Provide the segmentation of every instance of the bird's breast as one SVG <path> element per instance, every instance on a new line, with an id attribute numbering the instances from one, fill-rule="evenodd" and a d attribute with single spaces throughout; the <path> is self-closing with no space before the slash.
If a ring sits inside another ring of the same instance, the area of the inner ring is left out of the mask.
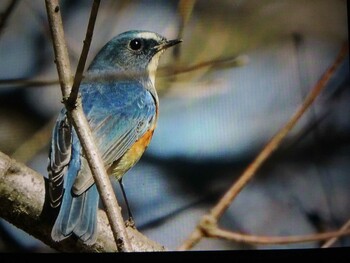
<path id="1" fill-rule="evenodd" d="M 119 180 L 121 179 L 124 174 L 125 173 L 132 167 L 137 163 L 148 146 L 152 138 L 154 131 L 154 127 L 150 128 L 145 134 L 134 143 L 130 149 L 126 151 L 126 152 L 119 160 L 115 161 L 109 169 L 107 174 L 111 174 Z"/>

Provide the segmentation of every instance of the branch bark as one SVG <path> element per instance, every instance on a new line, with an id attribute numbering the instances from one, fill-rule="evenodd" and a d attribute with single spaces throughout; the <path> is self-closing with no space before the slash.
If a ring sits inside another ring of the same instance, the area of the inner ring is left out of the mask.
<path id="1" fill-rule="evenodd" d="M 265 162 L 279 146 L 283 140 L 303 115 L 309 108 L 326 85 L 348 53 L 348 42 L 343 44 L 343 45 L 333 64 L 329 67 L 307 96 L 301 105 L 284 126 L 270 141 L 263 149 L 254 160 L 246 169 L 236 182 L 228 190 L 214 207 L 210 210 L 209 214 L 204 215 L 195 229 L 185 241 L 178 249 L 183 250 L 190 249 L 202 239 L 205 235 L 202 222 L 204 222 L 210 218 L 210 220 L 217 222 L 222 215 L 224 213 L 235 198 L 254 176 L 256 172 Z"/>
<path id="2" fill-rule="evenodd" d="M 53 222 L 50 221 L 44 208 L 46 207 L 45 198 L 45 178 L 36 172 L 6 155 L 0 151 L 0 201 L 1 205 L 0 212 L 0 216 L 9 222 L 53 248 L 59 251 L 66 252 L 116 252 L 117 248 L 105 212 L 99 209 L 97 223 L 98 226 L 97 241 L 93 246 L 87 246 L 80 241 L 73 238 L 68 238 L 60 242 L 54 242 L 51 238 L 51 231 Z M 165 251 L 164 247 L 149 239 L 133 228 L 127 227 L 127 231 L 131 242 L 133 251 Z"/>
<path id="3" fill-rule="evenodd" d="M 121 213 L 121 209 L 117 201 L 109 178 L 105 170 L 105 168 L 96 146 L 86 118 L 83 112 L 80 99 L 75 100 L 72 106 L 72 101 L 68 100 L 71 90 L 72 82 L 70 64 L 65 40 L 63 27 L 58 0 L 45 0 L 55 54 L 55 59 L 59 76 L 63 97 L 63 101 L 67 109 L 69 119 L 76 131 L 85 154 L 91 171 L 111 225 L 114 237 L 119 251 L 128 252 L 132 251 L 132 249 Z"/>

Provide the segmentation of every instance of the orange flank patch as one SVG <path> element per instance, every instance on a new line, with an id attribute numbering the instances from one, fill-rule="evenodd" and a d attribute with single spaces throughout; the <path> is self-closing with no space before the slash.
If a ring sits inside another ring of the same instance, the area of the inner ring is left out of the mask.
<path id="1" fill-rule="evenodd" d="M 153 129 L 149 129 L 138 141 L 137 140 L 134 144 L 126 153 L 127 154 L 131 153 L 130 154 L 130 156 L 136 156 L 134 157 L 138 160 L 141 156 L 145 150 L 148 146 L 150 142 L 153 135 L 154 130 Z"/>
<path id="2" fill-rule="evenodd" d="M 108 173 L 114 176 L 119 180 L 130 168 L 134 166 L 141 157 L 145 150 L 149 144 L 153 135 L 154 129 L 150 129 L 137 141 L 136 141 L 130 149 L 118 160 L 114 162 L 110 168 L 109 167 Z"/>

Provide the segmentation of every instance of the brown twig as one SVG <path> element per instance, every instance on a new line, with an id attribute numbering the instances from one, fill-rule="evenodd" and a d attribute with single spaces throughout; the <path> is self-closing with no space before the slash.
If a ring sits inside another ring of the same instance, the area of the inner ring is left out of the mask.
<path id="1" fill-rule="evenodd" d="M 204 216 L 201 221 L 209 217 L 213 220 L 217 221 L 226 210 L 234 199 L 254 176 L 256 172 L 277 148 L 285 137 L 315 100 L 346 56 L 348 52 L 348 43 L 345 43 L 342 47 L 334 62 L 323 75 L 307 96 L 301 105 L 285 125 L 270 141 L 257 156 L 254 161 L 250 164 L 239 178 L 224 195 L 219 201 L 215 207 L 211 209 L 209 214 Z M 204 236 L 203 230 L 199 224 L 189 237 L 179 248 L 179 250 L 184 250 L 192 248 Z"/>
<path id="2" fill-rule="evenodd" d="M 108 217 L 116 243 L 118 250 L 128 252 L 132 250 L 131 244 L 128 238 L 121 212 L 110 181 L 105 169 L 103 162 L 100 156 L 87 121 L 82 109 L 80 99 L 78 98 L 77 102 L 73 108 L 66 105 L 68 116 L 76 131 L 83 148 L 97 187 Z M 45 0 L 54 48 L 57 68 L 59 76 L 62 92 L 64 102 L 66 102 L 71 90 L 71 73 L 67 47 L 65 41 L 61 15 L 58 0 Z"/>
<path id="3" fill-rule="evenodd" d="M 338 239 L 338 237 L 333 237 L 331 238 L 322 245 L 321 248 L 328 248 L 332 246 Z M 348 231 L 349 233 L 350 229 L 350 219 L 340 228 L 339 232 L 344 233 Z"/>
<path id="4" fill-rule="evenodd" d="M 336 238 L 347 235 L 350 235 L 350 230 L 341 231 L 341 230 L 337 231 L 322 233 L 306 235 L 294 236 L 287 236 L 283 237 L 277 236 L 263 236 L 249 235 L 230 231 L 218 228 L 211 228 L 210 230 L 206 230 L 205 233 L 207 237 L 212 237 L 225 239 L 231 241 L 260 245 L 270 245 L 274 244 L 279 245 L 295 243 L 302 243 L 316 241 L 320 241 L 331 238 Z"/>
<path id="5" fill-rule="evenodd" d="M 19 1 L 17 0 L 12 0 L 8 5 L 5 10 L 5 11 L 0 14 L 0 36 L 2 32 L 2 31 L 5 26 L 7 21 L 14 9 L 16 5 Z"/>

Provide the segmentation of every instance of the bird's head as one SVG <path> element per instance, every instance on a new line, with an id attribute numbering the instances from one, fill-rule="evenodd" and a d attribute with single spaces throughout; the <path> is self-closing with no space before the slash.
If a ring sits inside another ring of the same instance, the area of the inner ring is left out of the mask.
<path id="1" fill-rule="evenodd" d="M 91 65 L 89 69 L 97 69 L 101 70 L 105 69 L 123 71 L 134 72 L 147 71 L 151 74 L 155 74 L 159 59 L 164 50 L 181 42 L 181 40 L 168 40 L 164 37 L 156 33 L 147 31 L 127 31 L 115 37 L 106 44 L 97 55 Z"/>

